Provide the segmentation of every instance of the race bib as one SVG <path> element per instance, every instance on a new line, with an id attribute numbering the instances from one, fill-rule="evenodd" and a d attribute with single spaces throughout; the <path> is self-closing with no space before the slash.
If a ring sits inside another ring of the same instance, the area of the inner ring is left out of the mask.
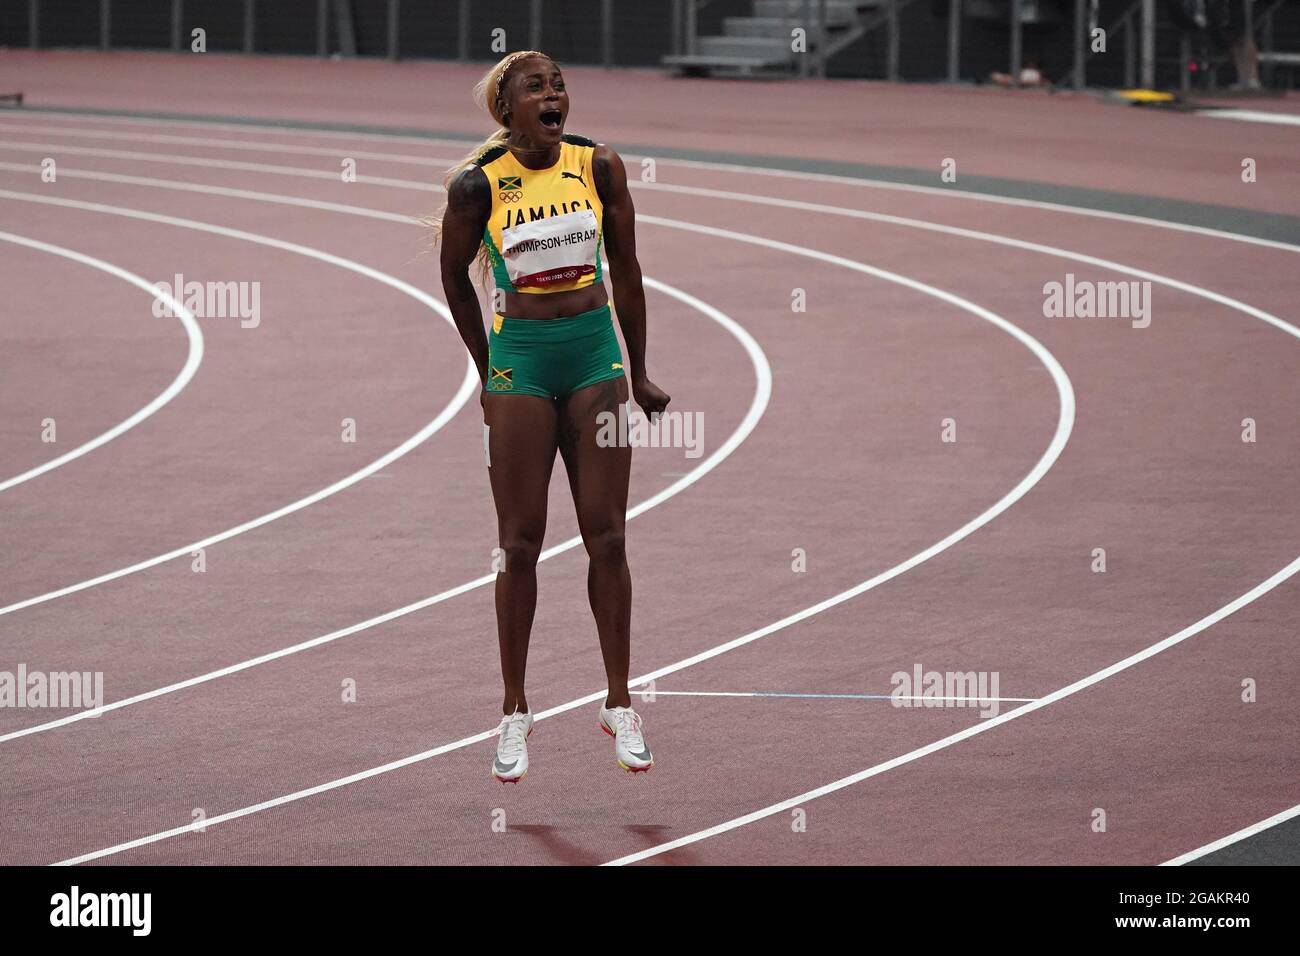
<path id="1" fill-rule="evenodd" d="M 544 288 L 553 284 L 570 282 L 595 272 L 599 230 L 595 213 L 589 208 L 521 224 L 502 231 L 503 256 L 513 288 Z"/>

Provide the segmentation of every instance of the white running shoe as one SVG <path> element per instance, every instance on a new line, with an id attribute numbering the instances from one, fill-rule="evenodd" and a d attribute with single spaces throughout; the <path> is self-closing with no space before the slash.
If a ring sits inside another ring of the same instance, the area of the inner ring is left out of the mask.
<path id="1" fill-rule="evenodd" d="M 516 713 L 503 717 L 497 731 L 499 738 L 495 757 L 492 766 L 492 776 L 503 783 L 518 783 L 526 774 L 528 769 L 527 740 L 532 731 L 533 717 L 530 713 Z"/>
<path id="2" fill-rule="evenodd" d="M 617 761 L 624 770 L 635 773 L 649 771 L 653 765 L 653 757 L 649 748 L 644 739 L 642 718 L 630 707 L 606 708 L 602 706 L 599 716 L 599 727 L 615 739 Z"/>

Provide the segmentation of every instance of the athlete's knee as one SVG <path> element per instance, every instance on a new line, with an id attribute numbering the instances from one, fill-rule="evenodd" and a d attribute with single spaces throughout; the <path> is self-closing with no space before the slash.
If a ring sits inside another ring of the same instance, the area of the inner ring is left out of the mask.
<path id="1" fill-rule="evenodd" d="M 541 535 L 521 534 L 507 535 L 501 545 L 501 550 L 504 554 L 505 562 L 504 570 L 509 571 L 529 570 L 535 567 L 540 555 L 542 540 Z"/>
<path id="2" fill-rule="evenodd" d="M 611 528 L 588 535 L 585 541 L 586 548 L 591 560 L 596 563 L 612 565 L 620 564 L 626 562 L 625 534 L 621 528 Z"/>

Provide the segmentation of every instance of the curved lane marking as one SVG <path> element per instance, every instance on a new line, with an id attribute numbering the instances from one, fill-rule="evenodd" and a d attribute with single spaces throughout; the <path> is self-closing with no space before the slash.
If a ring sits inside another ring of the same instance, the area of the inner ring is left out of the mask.
<path id="1" fill-rule="evenodd" d="M 400 445 L 361 469 L 303 498 L 221 532 L 125 567 L 46 593 L 0 607 L 0 615 L 5 615 L 144 570 L 229 539 L 305 508 L 361 481 L 402 457 L 437 432 L 479 391 L 479 378 L 472 360 L 467 354 L 465 376 L 458 391 L 434 419 Z M 254 243 L 290 252 L 340 267 L 383 283 L 409 296 L 438 313 L 454 328 L 450 312 L 444 304 L 404 281 L 356 262 L 313 248 L 244 231 L 192 220 L 122 207 L 0 189 L 0 198 L 92 211 L 191 229 Z"/>
<path id="2" fill-rule="evenodd" d="M 1300 252 L 1300 245 L 1163 219 L 1042 200 L 1036 200 L 944 187 L 918 185 L 871 178 L 726 162 L 653 157 L 659 165 L 701 169 L 720 172 L 748 174 L 961 199 L 1105 219 L 1240 242 L 1291 252 Z M 419 135 L 386 134 L 361 131 L 346 131 L 213 121 L 191 121 L 176 119 L 96 116 L 92 114 L 57 114 L 83 116 L 88 120 L 114 124 L 229 130 L 326 138 L 443 146 L 464 150 L 473 145 L 471 141 Z M 90 127 L 62 129 L 61 134 L 95 136 L 109 132 Z M 286 152 L 297 151 L 299 147 L 289 144 L 265 144 Z M 413 162 L 421 157 L 398 154 L 392 157 L 397 162 Z M 652 157 L 643 154 L 625 153 L 624 158 L 634 161 Z M 456 158 L 442 160 L 447 166 L 460 160 Z M 378 158 L 387 154 L 371 154 Z"/>
<path id="3" fill-rule="evenodd" d="M 181 681 L 109 703 L 94 711 L 76 711 L 60 718 L 0 735 L 0 743 L 42 732 L 189 688 L 340 639 L 424 609 L 495 581 L 495 574 L 488 574 L 429 597 L 324 635 L 245 660 Z M 758 343 L 746 330 L 727 315 L 690 295 L 646 275 L 643 280 L 647 286 L 678 299 L 717 322 L 740 342 L 753 366 L 756 380 L 755 393 L 747 412 L 732 434 L 710 455 L 684 476 L 627 511 L 629 520 L 668 500 L 707 474 L 733 453 L 758 424 L 770 399 L 772 380 L 770 364 Z M 538 560 L 543 561 L 581 545 L 581 536 L 574 536 L 543 551 Z"/>
<path id="4" fill-rule="evenodd" d="M 126 419 L 94 438 L 63 454 L 8 479 L 0 481 L 0 492 L 37 477 L 80 457 L 118 437 L 148 418 L 177 396 L 192 380 L 202 361 L 204 350 L 204 338 L 194 315 L 165 290 L 159 289 L 138 275 L 108 262 L 71 249 L 0 230 L 0 240 L 61 256 L 115 276 L 146 292 L 152 300 L 162 299 L 178 318 L 187 336 L 188 348 L 186 360 L 173 381 L 151 401 Z"/>
<path id="5" fill-rule="evenodd" d="M 1022 497 L 1046 474 L 1065 446 L 1074 422 L 1074 393 L 1066 373 L 1051 353 L 1031 336 L 1003 318 L 956 295 L 900 275 L 817 250 L 755 236 L 654 217 L 638 217 L 657 224 L 734 239 L 840 265 L 928 294 L 977 316 L 1009 334 L 1026 346 L 1047 368 L 1057 389 L 1060 407 L 1057 428 L 1046 450 L 1026 476 L 996 503 L 936 544 L 862 583 L 760 629 L 633 679 L 630 684 L 639 685 L 757 640 L 839 604 L 884 583 L 946 549 L 995 518 Z M 492 729 L 369 769 L 206 819 L 205 829 L 372 778 L 490 739 L 496 731 Z M 59 865 L 79 864 L 193 832 L 192 825 L 184 825 L 64 860 Z M 544 720 L 602 699 L 608 691 L 603 689 L 538 713 L 534 720 Z M 717 311 L 684 292 L 674 290 L 669 293 L 707 312 Z M 366 622 L 346 631 L 352 633 L 370 624 Z M 739 432 L 731 437 L 739 443 Z M 735 330 L 748 336 L 738 325 Z"/>
<path id="6" fill-rule="evenodd" d="M 1150 658 L 1192 637 L 1262 596 L 1300 571 L 1300 556 L 1289 564 L 1244 594 L 1184 629 L 1126 658 L 1057 690 L 1035 701 L 896 757 L 801 794 L 686 836 L 621 857 L 603 865 L 624 865 L 641 861 L 730 831 L 783 812 L 935 753 L 1064 699 Z"/>

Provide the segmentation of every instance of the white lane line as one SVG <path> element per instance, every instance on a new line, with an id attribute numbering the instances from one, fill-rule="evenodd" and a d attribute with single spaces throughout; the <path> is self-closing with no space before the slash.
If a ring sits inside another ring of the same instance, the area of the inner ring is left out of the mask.
<path id="1" fill-rule="evenodd" d="M 1296 337 L 1300 337 L 1300 330 L 1276 316 L 1227 296 L 1164 276 L 1127 266 L 1108 260 L 1054 247 L 966 229 L 925 222 L 918 220 L 810 203 L 690 187 L 677 187 L 660 184 L 644 184 L 649 188 L 657 188 L 688 194 L 717 196 L 762 204 L 796 208 L 897 224 L 985 241 L 1076 260 L 1147 279 L 1223 304 L 1252 316 Z M 1033 709 L 1050 704 L 1055 698 L 1049 696 L 971 729 L 880 765 L 829 786 L 829 792 L 927 754 L 995 726 L 999 722 L 1021 716 Z M 794 799 L 797 803 L 783 802 L 774 810 L 769 808 L 739 819 L 743 822 L 730 821 L 711 831 L 701 831 L 704 835 L 694 835 L 681 839 L 686 842 L 692 842 L 741 825 L 797 805 L 798 801 L 816 798 L 804 794 Z M 651 848 L 640 855 L 636 854 L 612 862 L 618 863 L 631 862 L 667 850 L 662 848 Z M 1104 671 L 1092 676 L 1099 680 L 1110 674 Z M 1130 666 L 1142 657 L 1136 656 L 1123 666 Z M 667 848 L 686 844 L 675 842 L 661 846 Z M 1180 632 L 1189 637 L 1196 631 Z M 1074 684 L 1070 686 L 1075 689 L 1082 689 Z M 708 227 L 698 227 L 704 231 Z"/>
<path id="2" fill-rule="evenodd" d="M 612 861 L 615 866 L 634 862 L 725 832 L 788 809 L 940 750 L 1045 706 L 1098 682 L 1192 636 L 1265 593 L 1300 569 L 1300 557 L 1246 594 L 1180 632 L 1120 662 L 1025 706 L 825 786 L 691 835 Z M 1299 340 L 1300 329 L 1272 315 L 1217 293 L 1151 273 L 1107 261 L 1060 250 L 1052 250 L 1054 254 L 1077 258 L 1170 285 L 1228 305 L 1262 320 Z M 992 240 L 1039 251 L 1044 247 L 994 236 Z M 988 239 L 988 234 L 974 233 L 973 237 Z M 964 234 L 970 230 L 957 230 Z"/>
<path id="3" fill-rule="evenodd" d="M 73 111 L 46 112 L 38 109 L 6 111 L 5 116 L 34 122 L 73 117 L 77 117 L 86 122 L 102 123 L 112 126 L 162 126 L 166 128 L 221 129 L 241 132 L 349 140 L 363 139 L 376 142 L 393 142 L 411 145 L 428 145 L 449 146 L 467 151 L 480 140 L 468 138 L 439 138 L 418 134 L 383 133 L 363 131 L 334 130 L 269 123 L 264 124 L 218 120 L 202 120 L 160 117 L 135 117 L 113 116 Z"/>
<path id="4" fill-rule="evenodd" d="M 621 857 L 603 865 L 625 865 L 647 859 L 730 831 L 786 811 L 937 752 L 1043 708 L 1096 684 L 1168 649 L 1204 630 L 1265 594 L 1300 570 L 1300 556 L 1289 564 L 1244 594 L 1184 629 L 1126 658 L 1026 705 L 986 720 L 927 745 L 817 788 L 686 836 Z"/>
<path id="5" fill-rule="evenodd" d="M 441 429 L 479 389 L 479 379 L 472 360 L 467 355 L 465 376 L 457 393 L 435 418 L 403 443 L 361 469 L 310 495 L 226 530 L 145 560 L 60 589 L 0 607 L 0 615 L 8 614 L 104 583 L 163 563 L 229 539 L 305 508 L 361 481 L 402 457 Z M 444 304 L 406 282 L 357 262 L 306 246 L 253 233 L 198 221 L 116 206 L 0 189 L 0 198 L 65 207 L 154 222 L 223 236 L 291 252 L 357 273 L 404 293 L 441 315 L 454 328 L 450 312 Z"/>
<path id="6" fill-rule="evenodd" d="M 662 282 L 643 277 L 645 283 L 699 311 L 720 324 L 742 344 L 755 372 L 755 392 L 745 416 L 726 441 L 699 465 L 680 480 L 629 511 L 629 519 L 646 512 L 702 478 L 733 453 L 756 427 L 770 400 L 772 380 L 770 366 L 761 348 L 746 329 L 724 313 L 695 296 Z M 223 823 L 358 782 L 489 739 L 496 728 L 336 780 L 208 819 L 204 827 Z M 492 574 L 420 602 L 294 648 L 284 649 L 278 656 L 341 637 L 415 611 L 496 579 Z M 76 864 L 192 832 L 192 824 L 63 861 L 59 865 Z M 574 537 L 543 552 L 540 561 L 581 544 L 581 537 Z M 540 713 L 535 719 L 543 719 L 573 708 L 564 706 Z M 587 697 L 571 706 L 588 702 Z M 592 697 L 604 696 L 602 691 Z"/>
<path id="7" fill-rule="evenodd" d="M 253 172 L 327 180 L 346 186 L 340 170 L 331 171 L 318 168 L 309 168 L 229 160 L 221 160 L 175 154 L 157 153 L 72 146 L 66 144 L 25 142 L 0 140 L 0 150 L 35 150 L 47 153 L 90 156 L 174 165 L 180 165 L 245 172 Z M 354 180 L 360 183 L 427 192 L 443 192 L 441 185 L 396 178 L 359 175 Z"/>
<path id="8" fill-rule="evenodd" d="M 1284 330 L 1289 328 L 1288 324 L 1275 316 L 1235 299 L 1192 284 L 1145 270 L 1127 266 L 1114 261 L 1062 248 L 980 231 L 912 218 L 872 212 L 818 203 L 708 188 L 630 181 L 631 185 L 640 188 L 821 213 L 912 228 L 985 242 L 1068 259 L 1135 276 L 1222 304 L 1250 315 Z M 430 191 L 441 191 L 441 187 L 429 186 L 414 181 L 392 180 L 405 186 Z M 289 167 L 276 167 L 288 174 Z M 648 221 L 654 221 L 653 217 L 641 217 Z M 1300 247 L 1285 247 L 1299 251 Z"/>
<path id="9" fill-rule="evenodd" d="M 1262 312 L 1244 304 L 1204 289 L 1155 275 L 1133 270 L 1116 263 L 1112 266 L 1118 267 L 1119 271 L 1123 271 L 1148 276 L 1155 281 L 1159 281 L 1179 287 L 1196 294 L 1219 301 L 1258 317 L 1266 321 L 1270 321 L 1274 324 L 1279 324 L 1279 328 L 1287 324 Z M 1061 255 L 1065 257 L 1079 257 L 1079 254 L 1074 253 L 1049 247 L 1042 247 L 1032 243 L 1022 243 L 1018 240 L 1010 240 L 1005 237 L 995 236 L 991 234 L 977 233 L 964 229 L 962 230 L 952 230 L 959 234 L 988 241 L 1001 242 L 1021 246 L 1028 249 L 1055 255 Z M 316 642 L 305 642 L 309 646 L 315 646 L 317 642 L 323 642 L 336 639 L 358 631 L 375 624 L 382 623 L 389 618 L 381 616 L 369 622 L 363 622 L 350 628 L 316 639 Z M 695 663 L 717 653 L 722 653 L 734 646 L 738 646 L 742 643 L 746 643 L 750 640 L 756 639 L 772 631 L 762 631 L 737 639 L 739 643 L 723 645 L 719 648 L 715 648 L 712 653 L 706 652 L 706 656 L 689 659 L 687 666 L 691 663 Z M 913 220 L 902 220 L 899 224 L 909 224 L 916 223 L 922 228 L 935 227 L 942 231 L 947 231 L 953 227 L 944 227 L 929 223 Z M 772 627 L 772 630 L 777 630 L 797 620 L 802 620 L 800 616 L 796 615 L 783 621 Z M 573 706 L 580 706 L 600 698 L 600 692 L 573 704 Z M 716 235 L 726 235 L 725 231 L 710 231 L 711 227 L 692 227 L 699 231 L 704 231 Z M 647 221 L 655 221 L 661 224 L 669 224 L 672 220 L 661 220 L 656 217 L 640 217 Z M 467 742 L 459 742 L 463 747 L 484 738 L 476 737 L 467 739 Z M 873 587 L 889 578 L 885 578 L 881 580 L 874 580 L 866 583 Z M 1105 265 L 1106 260 L 1097 260 L 1092 257 L 1082 257 L 1089 261 L 1093 261 Z M 296 647 L 284 650 L 291 653 L 306 647 Z M 824 207 L 831 211 L 842 212 L 834 207 Z M 814 613 L 825 608 L 819 607 L 811 612 Z M 760 244 L 767 244 L 773 241 L 765 240 Z M 891 221 L 900 217 L 889 217 Z M 777 244 L 775 248 L 781 248 L 782 244 Z M 754 197 L 758 199 L 764 199 L 768 197 Z M 824 606 L 833 606 L 829 604 Z"/>
<path id="10" fill-rule="evenodd" d="M 0 735 L 0 743 L 42 732 L 173 693 L 341 639 L 400 618 L 451 599 L 459 595 L 495 582 L 496 574 L 490 573 L 421 600 L 317 637 L 184 680 L 106 704 L 94 711 L 75 711 L 60 718 Z M 745 329 L 728 316 L 707 303 L 676 288 L 647 276 L 642 276 L 645 286 L 675 298 L 719 324 L 739 342 L 751 362 L 755 376 L 755 392 L 744 417 L 727 439 L 695 468 L 657 493 L 628 510 L 626 517 L 630 520 L 661 504 L 701 479 L 731 455 L 756 427 L 770 400 L 772 381 L 771 367 L 759 344 Z M 574 536 L 543 551 L 539 557 L 539 563 L 581 545 L 581 536 Z"/>
<path id="11" fill-rule="evenodd" d="M 268 193 L 153 178 L 62 169 L 62 175 L 209 194 L 233 196 L 257 201 L 304 206 L 365 217 L 419 225 L 418 219 L 379 210 Z M 103 709 L 114 709 L 197 684 L 353 633 L 433 604 L 493 580 L 495 576 L 487 576 L 397 610 L 343 630 L 178 683 L 108 705 Z M 764 393 L 763 404 L 764 408 L 771 381 L 770 367 L 757 344 L 745 331 L 721 313 L 709 314 L 739 339 L 749 354 Z M 697 470 L 678 477 L 682 479 L 642 505 L 632 509 L 628 515 L 640 514 L 646 508 L 661 502 L 693 482 L 692 474 L 703 471 Z M 0 737 L 0 742 L 70 723 L 85 717 L 83 713 L 16 731 Z M 97 578 L 94 582 L 81 582 L 70 589 L 39 596 L 35 601 L 46 600 L 102 582 Z M 576 546 L 581 540 L 577 537 L 544 553 L 544 558 Z M 0 163 L 0 169 L 28 172 L 38 170 L 38 166 Z M 652 279 L 647 279 L 649 286 L 673 295 L 676 291 Z M 18 607 L 0 608 L 0 614 L 8 613 Z M 717 464 L 713 459 L 705 459 L 709 469 Z M 134 565 L 138 571 L 152 564 Z M 731 438 L 722 448 L 730 448 Z M 756 413 L 751 405 L 750 416 Z M 153 563 L 166 559 L 161 557 Z"/>
<path id="12" fill-rule="evenodd" d="M 247 151 L 290 153 L 328 157 L 338 160 L 348 158 L 445 168 L 449 161 L 434 157 L 392 153 L 381 153 L 350 149 L 341 146 L 332 148 L 262 142 L 257 141 L 81 129 L 75 128 L 0 123 L 0 131 L 24 132 L 41 135 L 72 136 L 119 141 L 146 142 Z M 465 144 L 467 153 L 471 144 Z"/>
<path id="13" fill-rule="evenodd" d="M 739 165 L 694 163 L 680 160 L 680 165 L 693 165 L 747 172 L 757 172 L 790 178 L 832 180 L 849 184 L 905 191 L 928 192 L 980 201 L 994 202 L 1123 221 L 1194 234 L 1200 234 L 1222 239 L 1244 242 L 1292 251 L 1300 251 L 1300 247 L 1244 235 L 1160 220 L 1052 203 L 995 196 L 929 187 L 911 186 L 884 181 L 866 180 L 849 177 L 831 177 L 824 174 L 814 174 Z M 401 137 L 360 134 L 375 139 L 418 141 L 423 137 Z M 971 233 L 971 238 L 985 238 L 988 234 Z M 1264 318 L 1266 314 L 1250 309 L 1249 313 Z M 267 127 L 249 125 L 243 128 L 262 130 Z M 222 124 L 235 129 L 243 124 Z M 333 135 L 345 137 L 356 134 L 337 133 Z M 1230 304 L 1237 300 L 1226 300 Z M 1222 301 L 1227 297 L 1218 297 Z"/>
<path id="14" fill-rule="evenodd" d="M 632 694 L 640 695 L 643 699 L 664 696 L 738 698 L 769 698 L 792 699 L 893 701 L 897 700 L 924 701 L 951 703 L 1032 702 L 1034 698 L 945 696 L 837 693 L 756 692 L 682 691 L 648 690 L 644 688 L 632 688 Z"/>
<path id="15" fill-rule="evenodd" d="M 0 240 L 67 258 L 117 277 L 146 292 L 152 300 L 161 299 L 177 316 L 187 336 L 188 342 L 187 357 L 182 367 L 170 384 L 151 401 L 126 419 L 92 439 L 63 454 L 8 479 L 0 481 L 0 492 L 35 478 L 82 456 L 116 438 L 148 418 L 169 402 L 189 384 L 201 364 L 204 352 L 204 338 L 194 315 L 166 291 L 155 288 L 153 284 L 136 274 L 108 262 L 71 249 L 0 230 Z"/>
<path id="16" fill-rule="evenodd" d="M 359 206 L 258 191 L 89 170 L 59 166 L 58 175 L 65 178 L 79 178 L 97 181 L 146 186 L 155 188 L 260 201 L 360 216 L 398 223 L 418 225 L 420 221 L 417 217 Z M 24 173 L 40 172 L 39 165 L 0 162 L 0 170 Z"/>
<path id="17" fill-rule="evenodd" d="M 1240 109 L 1202 109 L 1194 111 L 1196 115 L 1209 118 L 1234 120 L 1268 124 L 1300 126 L 1300 115 Z"/>
<path id="18" fill-rule="evenodd" d="M 1294 327 L 1280 318 L 1236 299 L 1190 283 L 1107 259 L 1052 246 L 990 233 L 910 218 L 808 202 L 694 187 L 659 184 L 640 184 L 643 188 L 796 209 L 884 223 L 971 239 L 1072 260 L 1144 279 L 1230 307 L 1290 333 L 1294 333 Z"/>
<path id="19" fill-rule="evenodd" d="M 1160 866 L 1180 866 L 1239 842 L 1266 830 L 1300 816 L 1300 804 L 1226 836 L 1164 862 Z"/>
<path id="20" fill-rule="evenodd" d="M 1286 323 L 1262 311 L 1215 292 L 1165 277 L 1124 266 L 1120 264 L 1053 247 L 1015 240 L 1007 237 L 937 224 L 921 220 L 914 220 L 868 213 L 788 200 L 771 200 L 778 205 L 788 205 L 797 208 L 807 208 L 814 211 L 853 216 L 860 215 L 865 218 L 881 218 L 894 224 L 930 230 L 1022 248 L 1034 252 L 1074 259 L 1141 276 L 1201 297 L 1216 301 L 1282 328 L 1290 328 Z M 131 181 L 146 185 L 158 185 L 167 188 L 183 188 L 195 191 L 204 191 L 207 187 L 192 183 L 185 184 L 164 180 L 152 180 L 134 176 Z M 387 619 L 382 615 L 369 621 L 325 636 L 316 641 L 331 640 L 383 622 Z M 765 202 L 771 197 L 754 196 L 731 193 L 715 190 L 705 190 L 707 194 L 723 198 L 733 198 L 744 201 Z M 341 207 L 337 211 L 361 215 L 367 215 L 360 207 Z M 29 734 L 53 726 L 59 726 L 61 722 L 54 722 L 26 729 Z M 641 220 L 667 225 L 676 221 L 664 220 L 642 215 Z M 291 653 L 316 644 L 310 641 L 284 650 Z M 286 196 L 283 201 L 307 204 L 315 204 L 314 200 L 289 200 Z M 733 235 L 722 231 L 709 233 L 727 238 Z M 251 194 L 246 198 L 261 198 L 270 194 Z M 708 233 L 710 227 L 691 227 Z M 243 670 L 242 664 L 232 665 Z M 103 174 L 110 175 L 120 178 L 120 174 Z M 162 692 L 168 692 L 169 688 L 162 688 Z M 773 248 L 783 248 L 779 243 Z M 412 604 L 408 608 L 418 609 Z M 4 613 L 4 609 L 0 607 L 0 613 Z M 7 738 L 0 737 L 0 742 Z"/>
<path id="21" fill-rule="evenodd" d="M 1286 323 L 1271 314 L 1232 298 L 1195 285 L 1145 270 L 1123 265 L 1114 261 L 1062 248 L 980 231 L 917 219 L 811 202 L 707 188 L 629 181 L 630 185 L 639 188 L 821 213 L 894 225 L 976 240 L 1068 259 L 1135 276 L 1214 301 L 1250 315 L 1282 329 L 1288 327 Z M 387 183 L 404 183 L 406 188 L 441 192 L 441 187 L 404 180 L 391 180 Z M 299 175 L 287 167 L 276 167 L 287 175 Z M 650 217 L 639 217 L 652 222 Z"/>
<path id="22" fill-rule="evenodd" d="M 742 164 L 656 157 L 628 152 L 622 155 L 633 162 L 653 157 L 658 165 L 779 178 L 961 199 L 1103 219 L 1238 242 L 1296 253 L 1300 251 L 1300 245 L 1211 228 L 1142 216 L 1042 200 L 1035 200 L 936 186 L 927 186 L 860 177 Z M 208 129 L 212 128 L 385 142 L 398 142 L 410 145 L 435 145 L 467 150 L 474 144 L 470 141 L 409 135 L 296 129 L 282 126 L 142 118 L 105 117 L 82 114 L 57 114 L 62 116 L 83 115 L 86 119 L 118 124 Z M 85 128 L 74 127 L 68 130 L 70 136 Z M 460 160 L 441 160 L 448 165 Z M 285 152 L 293 149 L 285 143 Z"/>
<path id="23" fill-rule="evenodd" d="M 836 264 L 931 295 L 994 325 L 1019 341 L 1049 369 L 1059 397 L 1059 418 L 1053 438 L 1036 464 L 1014 488 L 977 517 L 929 548 L 856 586 L 759 629 L 631 680 L 628 686 L 638 686 L 752 642 L 844 602 L 891 579 L 953 545 L 999 515 L 1027 493 L 1048 471 L 1067 443 L 1074 419 L 1075 404 L 1073 390 L 1064 369 L 1041 343 L 1005 319 L 961 297 L 898 274 L 816 250 L 746 234 L 651 217 L 637 218 L 688 231 L 701 231 L 747 243 L 783 250 L 811 259 Z M 489 739 L 495 731 L 490 730 L 338 779 L 206 819 L 204 829 L 363 781 Z M 62 865 L 83 863 L 193 832 L 192 825 L 183 825 L 62 861 Z M 607 692 L 603 689 L 535 714 L 535 720 L 548 719 L 604 698 Z M 712 307 L 680 292 L 670 293 L 696 303 L 698 308 L 715 312 Z M 739 429 L 731 438 L 737 445 L 742 438 Z M 350 634 L 370 624 L 363 624 L 347 630 Z M 734 331 L 749 336 L 738 325 Z"/>
<path id="24" fill-rule="evenodd" d="M 938 196 L 1102 219 L 1233 241 L 1300 254 L 1300 245 L 1212 228 L 1132 214 L 1072 205 L 1044 200 L 1035 200 L 943 187 L 899 183 L 891 181 L 766 167 L 676 159 L 656 159 L 657 165 L 697 168 L 720 172 L 754 174 L 763 176 L 933 196 Z M 644 158 L 627 153 L 626 158 L 634 161 Z"/>

